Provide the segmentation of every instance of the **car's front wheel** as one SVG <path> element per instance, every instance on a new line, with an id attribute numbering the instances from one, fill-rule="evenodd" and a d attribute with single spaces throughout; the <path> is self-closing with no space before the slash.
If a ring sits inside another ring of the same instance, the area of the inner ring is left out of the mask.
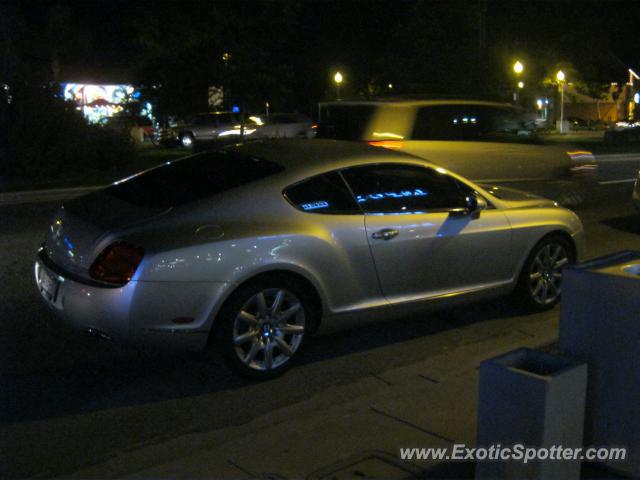
<path id="1" fill-rule="evenodd" d="M 226 303 L 219 315 L 217 342 L 228 365 L 240 374 L 256 377 L 271 377 L 281 373 L 287 369 L 302 345 L 312 315 L 307 293 L 293 283 L 282 279 L 265 279 L 242 286 Z"/>
<path id="2" fill-rule="evenodd" d="M 563 270 L 566 266 L 575 263 L 574 249 L 569 241 L 561 236 L 552 235 L 543 239 L 533 248 L 528 257 L 521 272 L 517 289 L 517 295 L 527 307 L 540 311 L 552 308 L 560 299 L 563 276 Z"/>

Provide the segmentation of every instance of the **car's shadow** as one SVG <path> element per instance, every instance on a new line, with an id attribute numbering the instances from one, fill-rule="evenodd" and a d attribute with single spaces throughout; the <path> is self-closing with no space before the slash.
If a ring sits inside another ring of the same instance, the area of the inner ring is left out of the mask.
<path id="1" fill-rule="evenodd" d="M 227 391 L 251 387 L 265 395 L 273 388 L 291 388 L 291 384 L 303 384 L 304 396 L 338 383 L 346 383 L 385 369 L 388 365 L 418 361 L 426 355 L 417 348 L 404 348 L 406 343 L 421 337 L 434 336 L 478 322 L 521 315 L 521 311 L 509 302 L 500 300 L 433 313 L 427 318 L 423 315 L 364 326 L 357 329 L 310 338 L 297 361 L 297 366 L 281 377 L 261 386 L 237 376 L 227 369 L 217 354 L 180 354 L 137 350 L 96 340 L 68 330 L 55 330 L 30 351 L 21 351 L 16 362 L 27 366 L 0 377 L 0 423 L 6 424 L 158 402 Z M 47 364 L 46 348 L 58 351 Z M 391 348 L 403 358 L 388 358 L 392 355 L 381 347 Z M 58 360 L 61 352 L 68 352 L 71 361 Z"/>

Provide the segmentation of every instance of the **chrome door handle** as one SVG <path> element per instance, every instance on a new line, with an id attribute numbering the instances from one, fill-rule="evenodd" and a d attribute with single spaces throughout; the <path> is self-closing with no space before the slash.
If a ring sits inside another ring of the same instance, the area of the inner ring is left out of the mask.
<path id="1" fill-rule="evenodd" d="M 390 240 L 397 236 L 399 234 L 398 230 L 390 228 L 386 228 L 375 232 L 370 236 L 374 239 L 389 240 Z"/>

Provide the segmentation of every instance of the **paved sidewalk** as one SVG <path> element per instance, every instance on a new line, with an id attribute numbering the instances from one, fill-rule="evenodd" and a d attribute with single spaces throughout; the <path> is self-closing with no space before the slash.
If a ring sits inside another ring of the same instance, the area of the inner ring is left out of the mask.
<path id="1" fill-rule="evenodd" d="M 438 463 L 424 461 L 400 462 L 399 451 L 400 447 L 442 447 L 457 443 L 475 444 L 479 362 L 519 346 L 540 347 L 554 342 L 557 337 L 557 318 L 528 323 L 525 318 L 519 328 L 504 333 L 481 323 L 466 326 L 470 341 L 445 353 L 411 365 L 395 368 L 352 384 L 333 388 L 302 402 L 258 418 L 246 424 L 214 431 L 190 434 L 123 454 L 73 474 L 78 478 L 278 478 L 335 479 L 358 478 L 473 478 L 473 465 L 465 463 Z"/>

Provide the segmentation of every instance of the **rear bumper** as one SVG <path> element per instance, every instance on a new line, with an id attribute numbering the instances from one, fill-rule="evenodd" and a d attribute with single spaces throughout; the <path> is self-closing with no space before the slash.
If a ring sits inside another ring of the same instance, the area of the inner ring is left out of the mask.
<path id="1" fill-rule="evenodd" d="M 37 259 L 34 268 L 35 281 L 43 300 L 60 320 L 74 328 L 101 338 L 123 343 L 181 350 L 201 350 L 206 346 L 215 315 L 231 284 L 216 282 L 152 282 L 132 281 L 122 287 L 110 288 L 86 284 L 56 272 Z"/>

